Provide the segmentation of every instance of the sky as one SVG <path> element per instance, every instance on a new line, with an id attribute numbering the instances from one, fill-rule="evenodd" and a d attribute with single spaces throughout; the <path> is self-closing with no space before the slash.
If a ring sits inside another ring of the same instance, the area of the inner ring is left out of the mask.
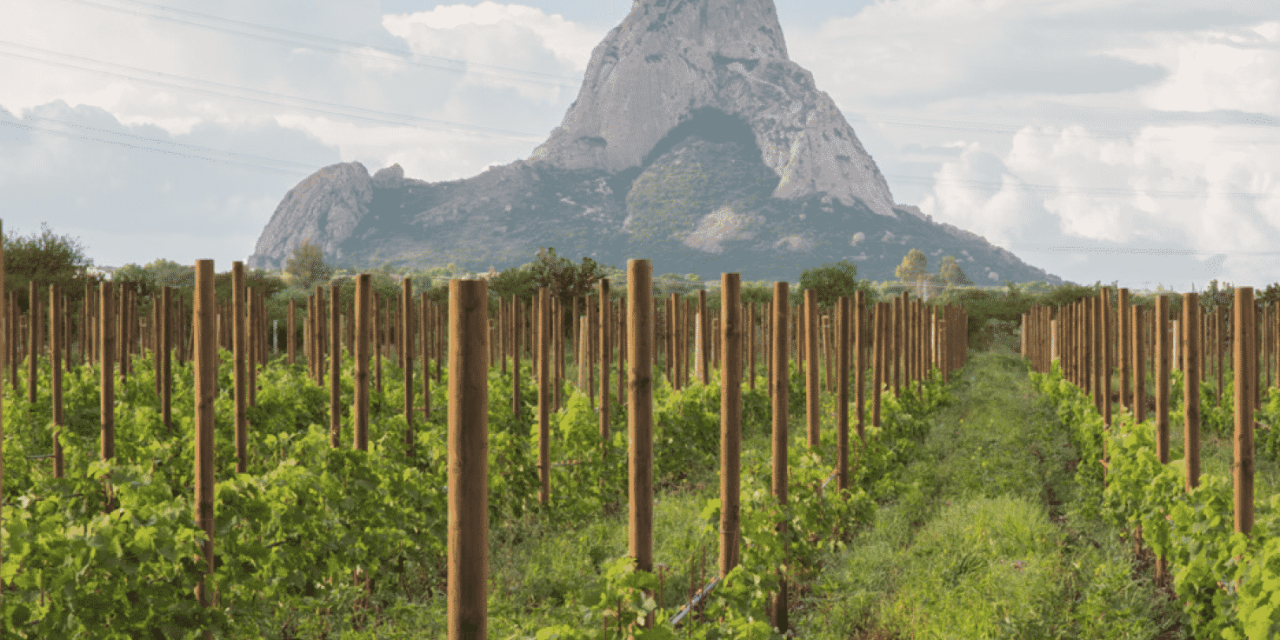
<path id="1" fill-rule="evenodd" d="M 246 258 L 287 190 L 324 165 L 358 160 L 372 172 L 398 162 L 409 177 L 433 181 L 463 178 L 527 156 L 555 128 L 576 96 L 593 48 L 629 11 L 633 0 L 525 0 L 521 3 L 400 0 L 3 0 L 0 9 L 0 212 L 5 231 L 31 234 L 45 222 L 57 233 L 78 237 L 98 265 L 212 258 L 219 272 Z M 1212 279 L 1259 287 L 1280 280 L 1280 6 L 1272 0 L 856 0 L 837 2 L 774 0 L 790 54 L 834 100 L 886 177 L 895 200 L 977 234 L 1067 281 L 1142 288 L 1201 289 Z"/>

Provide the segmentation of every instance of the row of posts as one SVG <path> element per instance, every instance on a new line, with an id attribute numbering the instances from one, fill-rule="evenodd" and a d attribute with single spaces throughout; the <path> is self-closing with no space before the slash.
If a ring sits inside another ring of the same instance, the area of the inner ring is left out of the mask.
<path id="1" fill-rule="evenodd" d="M 1203 309 L 1197 293 L 1183 293 L 1180 319 L 1171 318 L 1168 295 L 1157 295 L 1153 309 L 1130 304 L 1128 289 L 1119 289 L 1116 310 L 1111 308 L 1109 288 L 1102 288 L 1098 295 L 1055 308 L 1036 306 L 1023 316 L 1023 353 L 1036 371 L 1047 372 L 1053 360 L 1058 360 L 1065 378 L 1091 395 L 1108 431 L 1112 423 L 1112 401 L 1116 401 L 1139 422 L 1145 421 L 1150 410 L 1155 416 L 1157 457 L 1162 464 L 1169 463 L 1169 386 L 1172 367 L 1183 370 L 1185 491 L 1190 492 L 1200 483 L 1200 384 L 1209 379 L 1210 369 L 1216 370 L 1218 395 L 1221 400 L 1224 370 L 1232 369 L 1234 401 L 1233 466 L 1234 530 L 1249 535 L 1254 521 L 1254 410 L 1262 405 L 1261 384 L 1272 385 L 1280 381 L 1280 317 L 1273 307 L 1263 309 L 1255 303 L 1252 287 L 1235 287 L 1232 308 Z M 1155 568 L 1157 585 L 1167 584 L 1167 562 L 1157 557 Z M 1118 367 L 1120 392 L 1112 396 L 1111 377 Z M 1149 401 L 1146 386 L 1147 371 L 1152 372 L 1153 400 Z M 1104 442 L 1104 473 L 1109 460 Z"/>

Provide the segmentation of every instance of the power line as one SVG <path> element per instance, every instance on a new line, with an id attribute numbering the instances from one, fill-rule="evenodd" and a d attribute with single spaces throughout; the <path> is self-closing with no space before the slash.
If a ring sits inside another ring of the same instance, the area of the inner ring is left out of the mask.
<path id="1" fill-rule="evenodd" d="M 0 120 L 0 125 L 53 135 L 115 145 L 137 150 L 220 163 L 261 172 L 292 176 L 303 175 L 300 172 L 254 164 L 241 161 L 221 159 L 163 149 L 159 149 L 76 134 L 38 126 Z"/>
<path id="2" fill-rule="evenodd" d="M 241 25 L 294 38 L 289 40 L 162 15 L 152 12 L 137 11 L 87 0 L 64 0 L 64 1 L 116 12 L 171 22 L 232 35 L 252 38 L 287 46 L 303 46 L 330 53 L 352 55 L 386 61 L 385 57 L 342 48 L 347 47 L 368 49 L 396 57 L 397 61 L 414 66 L 457 73 L 468 73 L 511 81 L 561 88 L 577 88 L 580 84 L 580 79 L 551 74 L 402 51 L 363 43 L 341 40 L 179 9 L 133 0 L 121 0 L 132 4 L 145 6 L 157 11 L 177 13 L 228 24 Z M 534 77 L 515 77 L 492 72 L 476 71 L 472 67 L 485 68 L 512 74 L 517 74 Z M 437 59 L 437 65 L 420 62 L 415 58 Z M 572 83 L 558 82 L 553 80 L 566 80 Z"/>
<path id="3" fill-rule="evenodd" d="M 136 140 L 177 147 L 205 153 L 222 154 L 235 157 L 263 161 L 270 164 L 282 166 L 276 168 L 284 170 L 293 169 L 307 171 L 311 171 L 315 168 L 313 164 L 290 161 L 231 151 L 181 143 L 79 124 L 62 120 L 31 115 L 20 117 L 1 106 L 0 111 L 14 119 L 22 121 L 33 120 L 53 123 L 65 126 L 117 136 L 128 137 Z M 11 123 L 43 132 L 47 129 L 37 129 L 22 122 Z M 265 167 L 268 165 L 256 165 Z"/>
<path id="4" fill-rule="evenodd" d="M 61 67 L 166 86 L 194 92 L 315 112 L 344 118 L 428 129 L 439 129 L 468 132 L 483 136 L 536 141 L 542 138 L 533 134 L 394 113 L 257 90 L 121 65 L 0 40 L 1 45 L 32 51 L 48 56 L 68 58 L 108 68 L 124 69 L 133 73 L 95 69 L 89 66 L 34 57 L 0 50 L 0 55 Z M 180 82 L 210 86 L 264 96 L 260 98 L 238 95 L 226 91 L 187 86 Z M 301 106 L 287 101 L 316 104 L 327 108 Z M 142 74 L 172 79 L 160 80 L 135 75 Z M 372 114 L 367 116 L 337 111 L 342 110 Z"/>
<path id="5" fill-rule="evenodd" d="M 1028 131 L 1028 127 L 1041 125 L 1020 124 L 1020 125 L 952 120 L 909 118 L 899 116 L 865 115 L 846 117 L 850 122 L 864 122 L 870 124 L 883 124 L 893 127 L 943 131 L 952 131 L 1006 136 L 1013 135 L 1030 135 L 1042 137 L 1060 137 L 1067 132 Z M 1127 140 L 1142 133 L 1143 128 L 1136 129 L 1090 129 L 1083 133 L 1071 132 L 1071 137 L 1105 140 Z M 1280 139 L 1250 139 L 1246 140 L 1231 139 L 1208 141 L 1204 144 L 1217 145 L 1269 145 L 1280 144 Z M 1256 126 L 1275 127 L 1275 124 L 1255 118 L 1249 124 L 1235 123 L 1235 126 Z M 1173 138 L 1163 137 L 1151 137 L 1144 140 L 1160 142 L 1179 142 Z M 1151 125 L 1149 126 L 1171 127 L 1177 125 Z M 1213 123 L 1218 127 L 1225 123 Z"/>

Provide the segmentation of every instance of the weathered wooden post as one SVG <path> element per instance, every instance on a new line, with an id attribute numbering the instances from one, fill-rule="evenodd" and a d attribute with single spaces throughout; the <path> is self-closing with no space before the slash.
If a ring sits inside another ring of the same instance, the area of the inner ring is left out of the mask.
<path id="1" fill-rule="evenodd" d="M 421 334 L 422 364 L 422 386 L 424 422 L 429 421 L 431 417 L 431 394 L 430 357 L 429 359 L 431 337 L 429 329 L 430 305 L 428 295 L 425 291 L 420 294 L 419 315 L 419 330 Z M 516 383 L 513 388 L 518 399 L 519 379 L 519 358 L 517 350 L 516 360 L 516 375 L 514 379 Z M 516 338 L 518 345 L 518 334 Z"/>
<path id="2" fill-rule="evenodd" d="M 810 448 L 819 447 L 820 427 L 820 403 L 818 340 L 818 326 L 816 292 L 810 289 L 804 291 L 804 312 L 803 316 L 806 327 L 804 335 L 806 358 L 806 411 L 807 443 Z"/>
<path id="3" fill-rule="evenodd" d="M 448 459 L 448 640 L 484 640 L 487 636 L 487 584 L 489 580 L 488 541 L 488 414 L 487 357 L 488 293 L 486 280 L 455 280 L 449 282 L 449 316 Z"/>
<path id="4" fill-rule="evenodd" d="M 29 284 L 28 334 L 29 344 L 27 356 L 28 362 L 28 403 L 34 405 L 37 399 L 38 360 L 42 347 L 42 340 L 40 328 L 39 298 L 37 284 L 33 278 Z"/>
<path id="5" fill-rule="evenodd" d="M 857 433 L 861 443 L 865 445 L 865 377 L 867 365 L 866 358 L 866 326 L 865 291 L 857 290 L 853 302 L 853 334 L 854 338 L 853 353 L 857 355 L 854 362 L 855 372 L 854 384 L 855 392 L 855 409 Z"/>
<path id="6" fill-rule="evenodd" d="M 245 318 L 245 291 L 243 262 L 235 261 L 232 265 L 232 323 L 233 335 L 234 409 L 235 447 L 237 455 L 236 473 L 247 473 L 247 374 L 245 370 L 247 352 Z"/>
<path id="7" fill-rule="evenodd" d="M 653 572 L 653 452 L 652 395 L 653 391 L 652 370 L 652 283 L 651 266 L 649 260 L 629 260 L 627 269 L 629 330 L 629 381 L 628 424 L 630 441 L 629 458 L 629 555 L 635 560 L 638 571 Z M 652 627 L 652 615 L 646 621 L 646 627 Z"/>
<path id="8" fill-rule="evenodd" d="M 49 284 L 50 338 L 51 381 L 52 391 L 52 414 L 55 430 L 53 438 L 54 450 L 55 479 L 63 477 L 65 472 L 60 436 L 64 423 L 61 354 L 61 346 L 62 333 L 59 325 L 62 320 L 61 313 L 61 295 L 57 284 Z"/>
<path id="9" fill-rule="evenodd" d="M 1200 423 L 1199 372 L 1201 355 L 1199 342 L 1200 332 L 1200 313 L 1197 293 L 1183 293 L 1182 321 L 1184 370 L 1184 464 L 1185 488 L 1188 493 L 1199 485 L 1200 459 Z"/>
<path id="10" fill-rule="evenodd" d="M 172 324 L 171 311 L 172 303 L 171 290 L 170 286 L 164 286 L 161 291 L 160 320 L 159 324 L 160 334 L 160 351 L 158 355 L 161 363 L 162 390 L 161 399 L 162 419 L 168 433 L 172 433 L 171 416 L 172 367 L 171 359 L 172 341 Z M 83 326 L 81 332 L 83 334 Z"/>
<path id="11" fill-rule="evenodd" d="M 1234 292 L 1232 351 L 1235 413 L 1234 417 L 1233 462 L 1234 531 L 1250 535 L 1254 520 L 1254 434 L 1252 392 L 1251 385 L 1255 382 L 1254 369 L 1256 365 L 1254 343 L 1254 299 L 1252 287 L 1235 287 Z"/>
<path id="12" fill-rule="evenodd" d="M 369 369 L 371 332 L 375 311 L 372 307 L 372 274 L 363 273 L 356 276 L 355 301 L 355 341 L 353 390 L 354 394 L 353 421 L 353 447 L 358 450 L 367 451 L 368 441 L 368 416 L 370 385 L 370 373 Z"/>
<path id="13" fill-rule="evenodd" d="M 413 359 L 414 347 L 412 279 L 404 276 L 401 285 L 400 320 L 401 327 L 400 362 L 403 370 L 404 382 L 404 413 L 406 421 L 405 444 L 407 457 L 413 458 L 415 445 L 414 427 Z M 505 353 L 503 359 L 505 369 Z"/>
<path id="14" fill-rule="evenodd" d="M 885 308 L 888 303 L 876 302 L 874 310 L 873 361 L 872 425 L 878 428 L 881 424 L 880 413 L 880 403 L 882 390 L 885 385 L 886 356 L 887 350 L 885 335 L 887 323 Z"/>
<path id="15" fill-rule="evenodd" d="M 545 505 L 549 503 L 549 478 L 550 470 L 549 437 L 549 422 L 551 410 L 552 363 L 550 362 L 551 354 L 551 306 L 549 290 L 541 287 L 538 291 L 539 306 L 536 319 L 537 325 L 536 335 L 537 357 L 537 377 L 539 386 L 538 407 L 539 441 L 540 504 Z"/>
<path id="16" fill-rule="evenodd" d="M 1111 385 L 1112 363 L 1114 359 L 1113 347 L 1111 342 L 1110 291 L 1108 287 L 1101 287 L 1099 304 L 1100 310 L 1102 381 L 1102 413 L 1105 427 L 1109 429 L 1112 420 Z"/>
<path id="17" fill-rule="evenodd" d="M 1158 459 L 1161 464 L 1169 464 L 1169 387 L 1170 363 L 1170 346 L 1168 308 L 1168 296 L 1158 295 L 1155 301 L 1155 351 L 1154 358 L 1155 370 L 1154 374 L 1156 411 L 1156 446 Z M 1167 562 L 1165 557 L 1157 556 L 1155 564 L 1155 582 L 1157 586 L 1165 585 L 1167 577 Z"/>
<path id="18" fill-rule="evenodd" d="M 330 356 L 328 360 L 329 366 L 330 428 L 330 441 L 331 447 L 336 449 L 340 446 L 341 434 L 341 389 L 340 385 L 342 352 L 341 345 L 341 310 L 340 289 L 339 285 L 331 284 L 329 300 L 329 332 L 328 336 Z"/>
<path id="19" fill-rule="evenodd" d="M 112 282 L 100 282 L 100 329 L 99 334 L 101 339 L 100 404 L 100 424 L 101 428 L 100 459 L 105 460 L 113 459 L 115 450 L 114 436 L 114 360 L 117 354 L 116 349 L 115 305 Z"/>
<path id="20" fill-rule="evenodd" d="M 780 505 L 787 505 L 787 494 L 788 404 L 789 400 L 788 377 L 785 373 L 788 369 L 788 330 L 789 300 L 788 282 L 775 282 L 773 301 L 775 311 L 773 319 L 773 338 L 775 345 L 772 356 L 776 372 L 772 403 L 772 475 L 771 492 Z M 779 592 L 773 597 L 769 611 L 772 625 L 784 634 L 788 630 L 787 599 L 787 577 L 780 566 L 778 570 L 780 575 Z M 786 520 L 778 522 L 778 530 L 784 541 L 787 531 Z"/>
<path id="21" fill-rule="evenodd" d="M 511 402 L 513 415 L 518 419 L 521 413 L 521 394 L 520 379 L 521 357 L 521 340 L 522 326 L 521 303 L 518 297 L 513 294 L 510 307 L 512 324 L 514 329 L 512 333 L 512 348 L 513 356 L 512 360 L 513 368 L 512 397 Z"/>
<path id="22" fill-rule="evenodd" d="M 837 328 L 834 335 L 838 336 L 836 375 L 837 392 L 837 487 L 841 493 L 848 489 L 848 463 L 849 389 L 850 347 L 849 342 L 851 305 L 847 296 L 841 296 L 838 300 L 836 315 Z"/>
<path id="23" fill-rule="evenodd" d="M 1145 370 L 1143 310 L 1140 305 L 1133 305 L 1131 313 L 1131 325 L 1132 353 L 1131 360 L 1133 367 L 1133 390 L 1132 403 L 1136 424 L 1145 421 Z"/>
<path id="24" fill-rule="evenodd" d="M 599 340 L 598 349 L 600 360 L 600 382 L 599 429 L 601 440 L 602 457 L 607 453 L 607 446 L 610 435 L 610 397 L 609 371 L 611 351 L 611 317 L 610 284 L 608 278 L 602 278 L 599 283 Z"/>
<path id="25" fill-rule="evenodd" d="M 720 331 L 721 335 L 721 403 L 720 490 L 721 506 L 719 559 L 720 577 L 725 577 L 739 562 L 738 539 L 739 535 L 741 418 L 742 404 L 741 391 L 742 343 L 740 295 L 740 273 L 723 273 L 721 285 Z"/>
<path id="26" fill-rule="evenodd" d="M 197 260 L 195 268 L 194 323 L 193 327 L 195 380 L 194 453 L 194 469 L 195 519 L 199 528 L 205 532 L 206 539 L 200 542 L 207 577 L 214 572 L 214 536 L 215 530 L 214 507 L 214 435 L 215 423 L 214 406 L 216 391 L 217 361 L 217 338 L 215 334 L 214 302 L 214 273 L 212 260 Z M 104 282 L 101 286 L 102 357 L 104 378 L 111 377 L 111 343 L 114 332 L 110 331 L 111 305 L 110 283 Z M 201 606 L 208 607 L 213 605 L 207 578 L 197 583 L 196 596 Z"/>

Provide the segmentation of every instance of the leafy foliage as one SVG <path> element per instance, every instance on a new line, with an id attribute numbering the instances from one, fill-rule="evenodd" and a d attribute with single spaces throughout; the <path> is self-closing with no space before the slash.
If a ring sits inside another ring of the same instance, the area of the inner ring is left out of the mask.
<path id="1" fill-rule="evenodd" d="M 54 233 L 47 224 L 42 222 L 40 232 L 24 236 L 14 232 L 6 232 L 3 238 L 6 291 L 23 293 L 27 291 L 30 282 L 35 281 L 40 287 L 55 283 L 75 299 L 79 299 L 77 288 L 72 286 L 76 281 L 85 279 L 94 263 L 87 255 L 84 245 L 76 238 Z M 25 301 L 20 294 L 18 303 L 25 309 Z"/>
<path id="2" fill-rule="evenodd" d="M 333 268 L 325 261 L 322 247 L 309 241 L 305 241 L 293 249 L 284 266 L 284 271 L 292 275 L 297 281 L 297 286 L 306 291 L 317 285 L 328 281 L 333 272 Z"/>
<path id="3" fill-rule="evenodd" d="M 818 306 L 825 309 L 832 309 L 841 296 L 848 296 L 852 301 L 857 291 L 864 291 L 869 305 L 873 304 L 878 296 L 876 291 L 868 280 L 860 280 L 857 276 L 857 266 L 849 261 L 843 260 L 835 263 L 828 263 L 818 267 L 809 268 L 802 271 L 797 293 L 804 290 L 814 290 Z"/>

